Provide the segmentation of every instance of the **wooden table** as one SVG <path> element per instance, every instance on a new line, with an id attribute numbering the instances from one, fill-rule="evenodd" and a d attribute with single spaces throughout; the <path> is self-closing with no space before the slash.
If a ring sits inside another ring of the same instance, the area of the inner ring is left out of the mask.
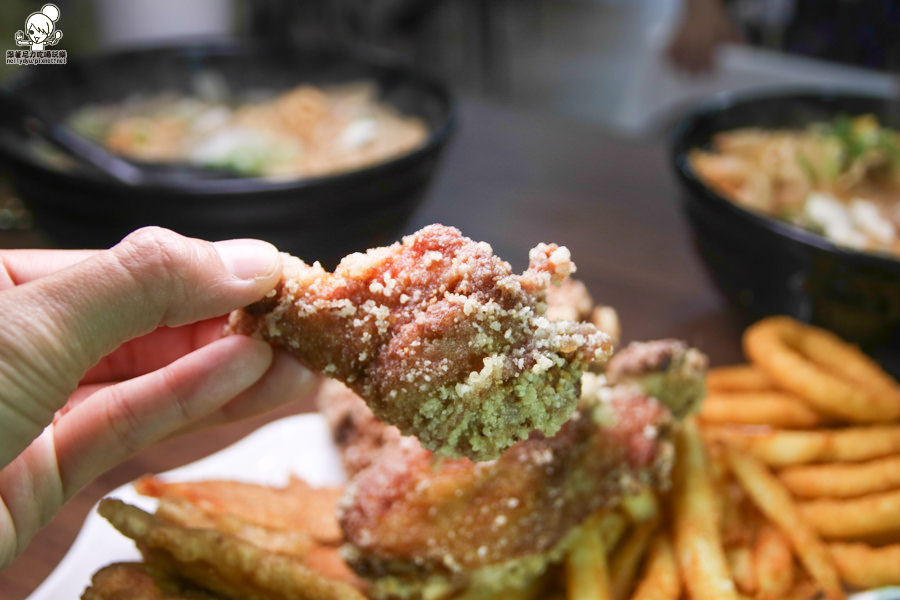
<path id="1" fill-rule="evenodd" d="M 457 226 L 469 237 L 490 242 L 495 252 L 520 270 L 526 266 L 528 249 L 542 240 L 567 244 L 578 266 L 577 276 L 586 283 L 597 301 L 617 307 L 626 340 L 674 336 L 685 339 L 709 353 L 713 365 L 740 361 L 740 318 L 725 305 L 693 252 L 687 227 L 679 213 L 677 188 L 667 163 L 665 143 L 637 143 L 619 140 L 592 126 L 534 114 L 515 112 L 488 104 L 468 101 L 460 106 L 460 127 L 432 193 L 409 226 L 409 231 L 433 222 Z M 141 475 L 165 470 L 198 458 L 232 443 L 271 418 L 310 410 L 307 404 L 284 408 L 273 415 L 172 440 L 145 451 L 101 477 L 71 500 L 11 566 L 0 573 L 0 599 L 13 600 L 27 597 L 62 558 L 94 503 L 110 490 Z M 0 234 L 0 247 L 18 247 L 43 243 L 39 236 L 19 234 Z M 72 590 L 71 598 L 78 598 L 82 590 Z"/>

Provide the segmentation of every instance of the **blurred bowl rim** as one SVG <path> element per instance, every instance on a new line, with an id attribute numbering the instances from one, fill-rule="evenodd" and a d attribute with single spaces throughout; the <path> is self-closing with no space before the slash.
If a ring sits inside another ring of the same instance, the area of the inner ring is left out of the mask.
<path id="1" fill-rule="evenodd" d="M 402 73 L 411 80 L 433 93 L 446 105 L 446 116 L 436 129 L 429 126 L 429 133 L 424 144 L 410 152 L 366 167 L 322 176 L 288 179 L 253 177 L 178 182 L 171 185 L 151 184 L 132 185 L 83 171 L 68 172 L 57 169 L 24 153 L 13 152 L 8 144 L 0 144 L 0 160 L 6 160 L 45 175 L 61 178 L 69 183 L 106 187 L 115 191 L 134 190 L 189 194 L 195 196 L 226 196 L 328 187 L 338 182 L 344 184 L 381 175 L 383 172 L 402 167 L 438 150 L 444 145 L 455 128 L 458 118 L 457 99 L 445 82 L 411 65 L 399 55 L 386 50 L 375 48 L 361 48 L 334 42 L 307 42 L 288 45 L 263 43 L 241 38 L 214 38 L 183 44 L 169 43 L 110 51 L 88 56 L 70 58 L 68 63 L 96 70 L 97 65 L 114 58 L 159 54 L 199 53 L 224 55 L 284 51 L 296 53 L 308 49 L 321 52 L 331 52 L 372 67 Z M 3 87 L 13 89 L 38 76 L 24 70 L 1 82 Z"/>
<path id="2" fill-rule="evenodd" d="M 900 257 L 895 258 L 885 255 L 861 251 L 838 245 L 825 237 L 743 207 L 719 194 L 703 182 L 690 165 L 689 152 L 698 146 L 688 144 L 688 138 L 692 136 L 699 123 L 734 108 L 764 101 L 790 100 L 797 101 L 811 100 L 816 101 L 850 99 L 896 103 L 900 109 L 900 97 L 850 92 L 845 89 L 818 86 L 814 87 L 806 86 L 793 89 L 782 89 L 778 91 L 734 92 L 724 92 L 716 95 L 700 104 L 676 123 L 670 135 L 670 160 L 678 179 L 695 195 L 721 208 L 762 228 L 790 239 L 804 246 L 835 255 L 844 261 L 851 264 L 900 272 Z"/>

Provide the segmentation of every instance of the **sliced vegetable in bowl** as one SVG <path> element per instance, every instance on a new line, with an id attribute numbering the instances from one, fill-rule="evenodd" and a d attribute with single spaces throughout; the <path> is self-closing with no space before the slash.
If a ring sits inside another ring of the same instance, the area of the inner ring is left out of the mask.
<path id="1" fill-rule="evenodd" d="M 840 245 L 854 249 L 896 255 L 900 254 L 900 139 L 897 131 L 881 125 L 875 115 L 867 114 L 853 117 L 841 114 L 828 121 L 814 122 L 798 128 L 773 128 L 747 127 L 719 132 L 712 137 L 710 148 L 694 148 L 689 155 L 690 164 L 702 181 L 724 197 L 744 207 L 823 236 Z"/>

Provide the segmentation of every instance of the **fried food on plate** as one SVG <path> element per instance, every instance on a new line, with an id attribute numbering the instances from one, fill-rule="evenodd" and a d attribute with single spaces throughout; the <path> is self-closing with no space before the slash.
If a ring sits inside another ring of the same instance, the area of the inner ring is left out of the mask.
<path id="1" fill-rule="evenodd" d="M 804 324 L 787 317 L 768 317 L 751 326 L 744 335 L 744 346 L 747 356 L 770 376 L 778 385 L 804 399 L 817 411 L 851 422 L 861 423 L 890 421 L 900 417 L 900 391 L 895 380 L 888 375 L 871 359 L 856 347 L 848 344 L 830 332 Z"/>
<path id="2" fill-rule="evenodd" d="M 699 419 L 705 423 L 728 423 L 744 425 L 761 425 L 785 428 L 808 428 L 823 424 L 825 420 L 822 415 L 818 413 L 801 400 L 790 394 L 777 391 L 758 391 L 756 392 L 712 392 L 705 398 Z"/>
<path id="3" fill-rule="evenodd" d="M 546 292 L 547 309 L 545 315 L 548 319 L 568 321 L 585 321 L 590 320 L 594 309 L 594 301 L 587 288 L 583 282 L 573 278 L 566 278 L 561 284 L 549 286 Z"/>
<path id="4" fill-rule="evenodd" d="M 678 571 L 678 567 L 672 546 L 665 534 L 659 533 L 653 541 L 644 569 L 641 580 L 632 596 L 632 600 L 676 600 L 680 597 L 681 589 L 681 583 Z"/>
<path id="5" fill-rule="evenodd" d="M 648 396 L 657 399 L 677 418 L 681 418 L 697 410 L 706 393 L 704 381 L 707 367 L 707 359 L 705 355 L 680 340 L 665 339 L 646 342 L 632 342 L 609 362 L 605 374 L 610 384 L 614 386 L 636 386 Z"/>
<path id="6" fill-rule="evenodd" d="M 848 584 L 863 588 L 873 588 L 900 585 L 900 544 L 896 544 L 879 547 L 874 547 L 861 543 L 835 543 L 829 545 L 829 552 L 837 567 L 842 579 Z"/>
<path id="7" fill-rule="evenodd" d="M 193 585 L 161 569 L 145 563 L 114 563 L 99 570 L 92 577 L 91 583 L 81 596 L 81 600 L 223 600 L 223 597 Z"/>
<path id="8" fill-rule="evenodd" d="M 342 505 L 341 522 L 351 551 L 344 556 L 359 575 L 373 580 L 374 595 L 412 597 L 423 588 L 444 585 L 451 589 L 472 584 L 492 588 L 491 577 L 503 578 L 504 574 L 543 569 L 547 562 L 560 556 L 565 535 L 599 508 L 616 504 L 623 496 L 647 485 L 660 486 L 667 480 L 673 452 L 667 440 L 672 422 L 668 413 L 657 401 L 619 390 L 600 402 L 581 407 L 552 439 L 536 433 L 529 440 L 518 443 L 495 462 L 473 463 L 466 459 L 439 459 L 410 438 L 403 438 L 399 444 L 383 448 L 375 462 L 354 476 Z M 588 389 L 592 377 L 585 374 Z"/>
<path id="9" fill-rule="evenodd" d="M 794 574 L 793 565 L 793 557 L 789 540 L 784 535 L 778 528 L 767 523 L 760 528 L 753 550 L 754 554 L 753 564 L 755 571 L 757 587 L 757 599 L 762 600 L 777 600 L 785 595 L 792 587 Z"/>
<path id="10" fill-rule="evenodd" d="M 588 518 L 579 529 L 566 555 L 565 564 L 566 592 L 568 600 L 612 600 L 609 569 L 606 556 L 608 549 L 603 542 L 603 530 L 600 515 L 595 515 Z"/>
<path id="11" fill-rule="evenodd" d="M 830 559 L 826 546 L 808 521 L 808 517 L 794 502 L 789 492 L 761 461 L 751 456 L 729 448 L 726 454 L 730 468 L 759 509 L 771 522 L 775 524 L 790 542 L 807 571 L 819 587 L 827 600 L 843 600 L 846 596 L 841 584 L 836 570 Z"/>
<path id="12" fill-rule="evenodd" d="M 778 429 L 762 431 L 751 431 L 729 427 L 705 427 L 704 432 L 709 438 L 721 440 L 747 451 L 770 466 L 781 467 L 819 462 L 853 462 L 883 457 L 900 452 L 900 424 L 849 427 L 838 429 L 822 429 L 802 431 L 791 431 Z"/>
<path id="13" fill-rule="evenodd" d="M 134 540 L 147 562 L 164 571 L 171 573 L 231 600 L 250 598 L 257 600 L 364 600 L 364 596 L 352 585 L 326 577 L 305 565 L 295 557 L 265 550 L 238 538 L 216 530 L 188 528 L 176 525 L 117 500 L 108 498 L 101 501 L 98 512 L 112 523 L 121 533 Z"/>
<path id="14" fill-rule="evenodd" d="M 900 533 L 900 489 L 894 489 L 889 491 L 870 494 L 854 498 L 822 498 L 804 501 L 799 504 L 801 514 L 818 532 L 825 539 L 870 539 L 893 535 L 895 539 Z"/>
<path id="15" fill-rule="evenodd" d="M 657 529 L 658 523 L 655 519 L 635 525 L 617 547 L 609 565 L 611 595 L 613 600 L 625 600 L 635 584 L 637 572 Z"/>
<path id="16" fill-rule="evenodd" d="M 214 480 L 183 482 L 167 482 L 157 477 L 148 476 L 137 481 L 135 487 L 140 494 L 159 498 L 162 502 L 160 507 L 166 509 L 166 502 L 187 501 L 213 522 L 229 517 L 240 519 L 244 523 L 279 532 L 295 531 L 307 533 L 314 542 L 338 545 L 343 538 L 333 512 L 344 489 L 340 487 L 315 488 L 299 478 L 292 477 L 283 488 L 243 482 Z M 203 526 L 206 524 L 183 522 L 187 526 Z"/>
<path id="17" fill-rule="evenodd" d="M 710 392 L 743 392 L 766 391 L 775 389 L 775 385 L 771 378 L 758 368 L 752 365 L 741 365 L 714 367 L 709 370 L 706 383 Z"/>
<path id="18" fill-rule="evenodd" d="M 336 487 L 315 488 L 293 476 L 285 487 L 274 487 L 235 481 L 217 481 L 167 482 L 155 477 L 144 477 L 135 484 L 139 493 L 159 498 L 156 515 L 173 524 L 191 528 L 213 529 L 251 543 L 264 550 L 296 557 L 306 566 L 328 577 L 361 586 L 360 582 L 339 555 L 338 551 L 343 539 L 336 517 L 337 503 L 344 489 Z"/>
<path id="19" fill-rule="evenodd" d="M 801 465 L 784 469 L 778 473 L 782 481 L 794 495 L 800 498 L 849 498 L 877 492 L 883 492 L 900 488 L 900 455 L 894 455 L 865 462 L 843 463 L 829 463 L 813 465 Z"/>
<path id="20" fill-rule="evenodd" d="M 686 360 L 684 354 L 697 352 L 671 340 L 666 351 L 656 345 L 631 345 L 610 361 L 609 368 L 621 382 L 607 386 L 602 375 L 585 374 L 581 404 L 573 416 L 553 438 L 537 433 L 512 447 L 496 461 L 477 463 L 464 459 L 440 459 L 411 438 L 406 438 L 368 414 L 363 401 L 331 384 L 320 399 L 351 475 L 347 496 L 341 503 L 340 521 L 347 541 L 345 557 L 357 573 L 368 580 L 373 597 L 444 597 L 458 589 L 501 589 L 519 577 L 542 572 L 548 562 L 561 558 L 576 528 L 599 509 L 620 504 L 624 496 L 667 485 L 672 459 L 672 412 L 659 400 L 647 394 L 642 381 L 669 370 L 681 370 L 703 380 L 702 357 Z M 703 390 L 673 372 L 668 380 L 686 384 L 676 394 L 660 394 L 681 410 L 697 405 L 699 396 L 687 402 L 684 390 Z"/>
<path id="21" fill-rule="evenodd" d="M 673 530 L 675 551 L 687 590 L 693 600 L 738 600 L 735 584 L 730 576 L 721 535 L 715 518 L 717 503 L 715 488 L 707 470 L 707 462 L 701 438 L 693 421 L 687 420 L 677 438 L 678 458 L 674 475 L 672 498 L 674 519 Z"/>
<path id="22" fill-rule="evenodd" d="M 419 438 L 424 447 L 452 456 L 483 460 L 497 458 L 501 452 L 536 429 L 553 435 L 568 418 L 578 402 L 581 373 L 589 364 L 606 361 L 612 349 L 611 339 L 589 323 L 550 320 L 545 316 L 547 287 L 560 284 L 574 269 L 567 248 L 542 243 L 530 251 L 530 267 L 521 275 L 512 274 L 509 264 L 494 256 L 489 245 L 465 238 L 455 229 L 433 224 L 393 245 L 345 257 L 333 273 L 286 255 L 283 278 L 271 296 L 232 315 L 229 327 L 233 332 L 261 335 L 266 340 L 284 346 L 312 368 L 341 381 L 366 400 L 376 416 Z"/>

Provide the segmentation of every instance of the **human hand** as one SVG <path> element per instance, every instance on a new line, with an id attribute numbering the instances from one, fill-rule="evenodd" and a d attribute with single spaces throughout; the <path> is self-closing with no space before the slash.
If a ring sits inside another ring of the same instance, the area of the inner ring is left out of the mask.
<path id="1" fill-rule="evenodd" d="M 220 336 L 228 312 L 258 300 L 274 288 L 281 275 L 281 260 L 275 248 L 263 242 L 247 240 L 212 243 L 186 238 L 160 228 L 143 228 L 108 251 L 0 251 L 0 568 L 9 564 L 38 529 L 83 485 L 145 446 L 176 433 L 209 424 L 248 416 L 312 393 L 318 379 L 283 351 L 274 351 L 267 343 L 244 336 Z"/>
<path id="2" fill-rule="evenodd" d="M 719 46 L 726 43 L 740 43 L 744 41 L 744 37 L 718 0 L 710 2 L 695 1 L 696 6 L 689 7 L 671 39 L 667 49 L 668 56 L 675 66 L 682 70 L 692 73 L 700 73 L 709 72 L 713 67 L 713 59 Z"/>

